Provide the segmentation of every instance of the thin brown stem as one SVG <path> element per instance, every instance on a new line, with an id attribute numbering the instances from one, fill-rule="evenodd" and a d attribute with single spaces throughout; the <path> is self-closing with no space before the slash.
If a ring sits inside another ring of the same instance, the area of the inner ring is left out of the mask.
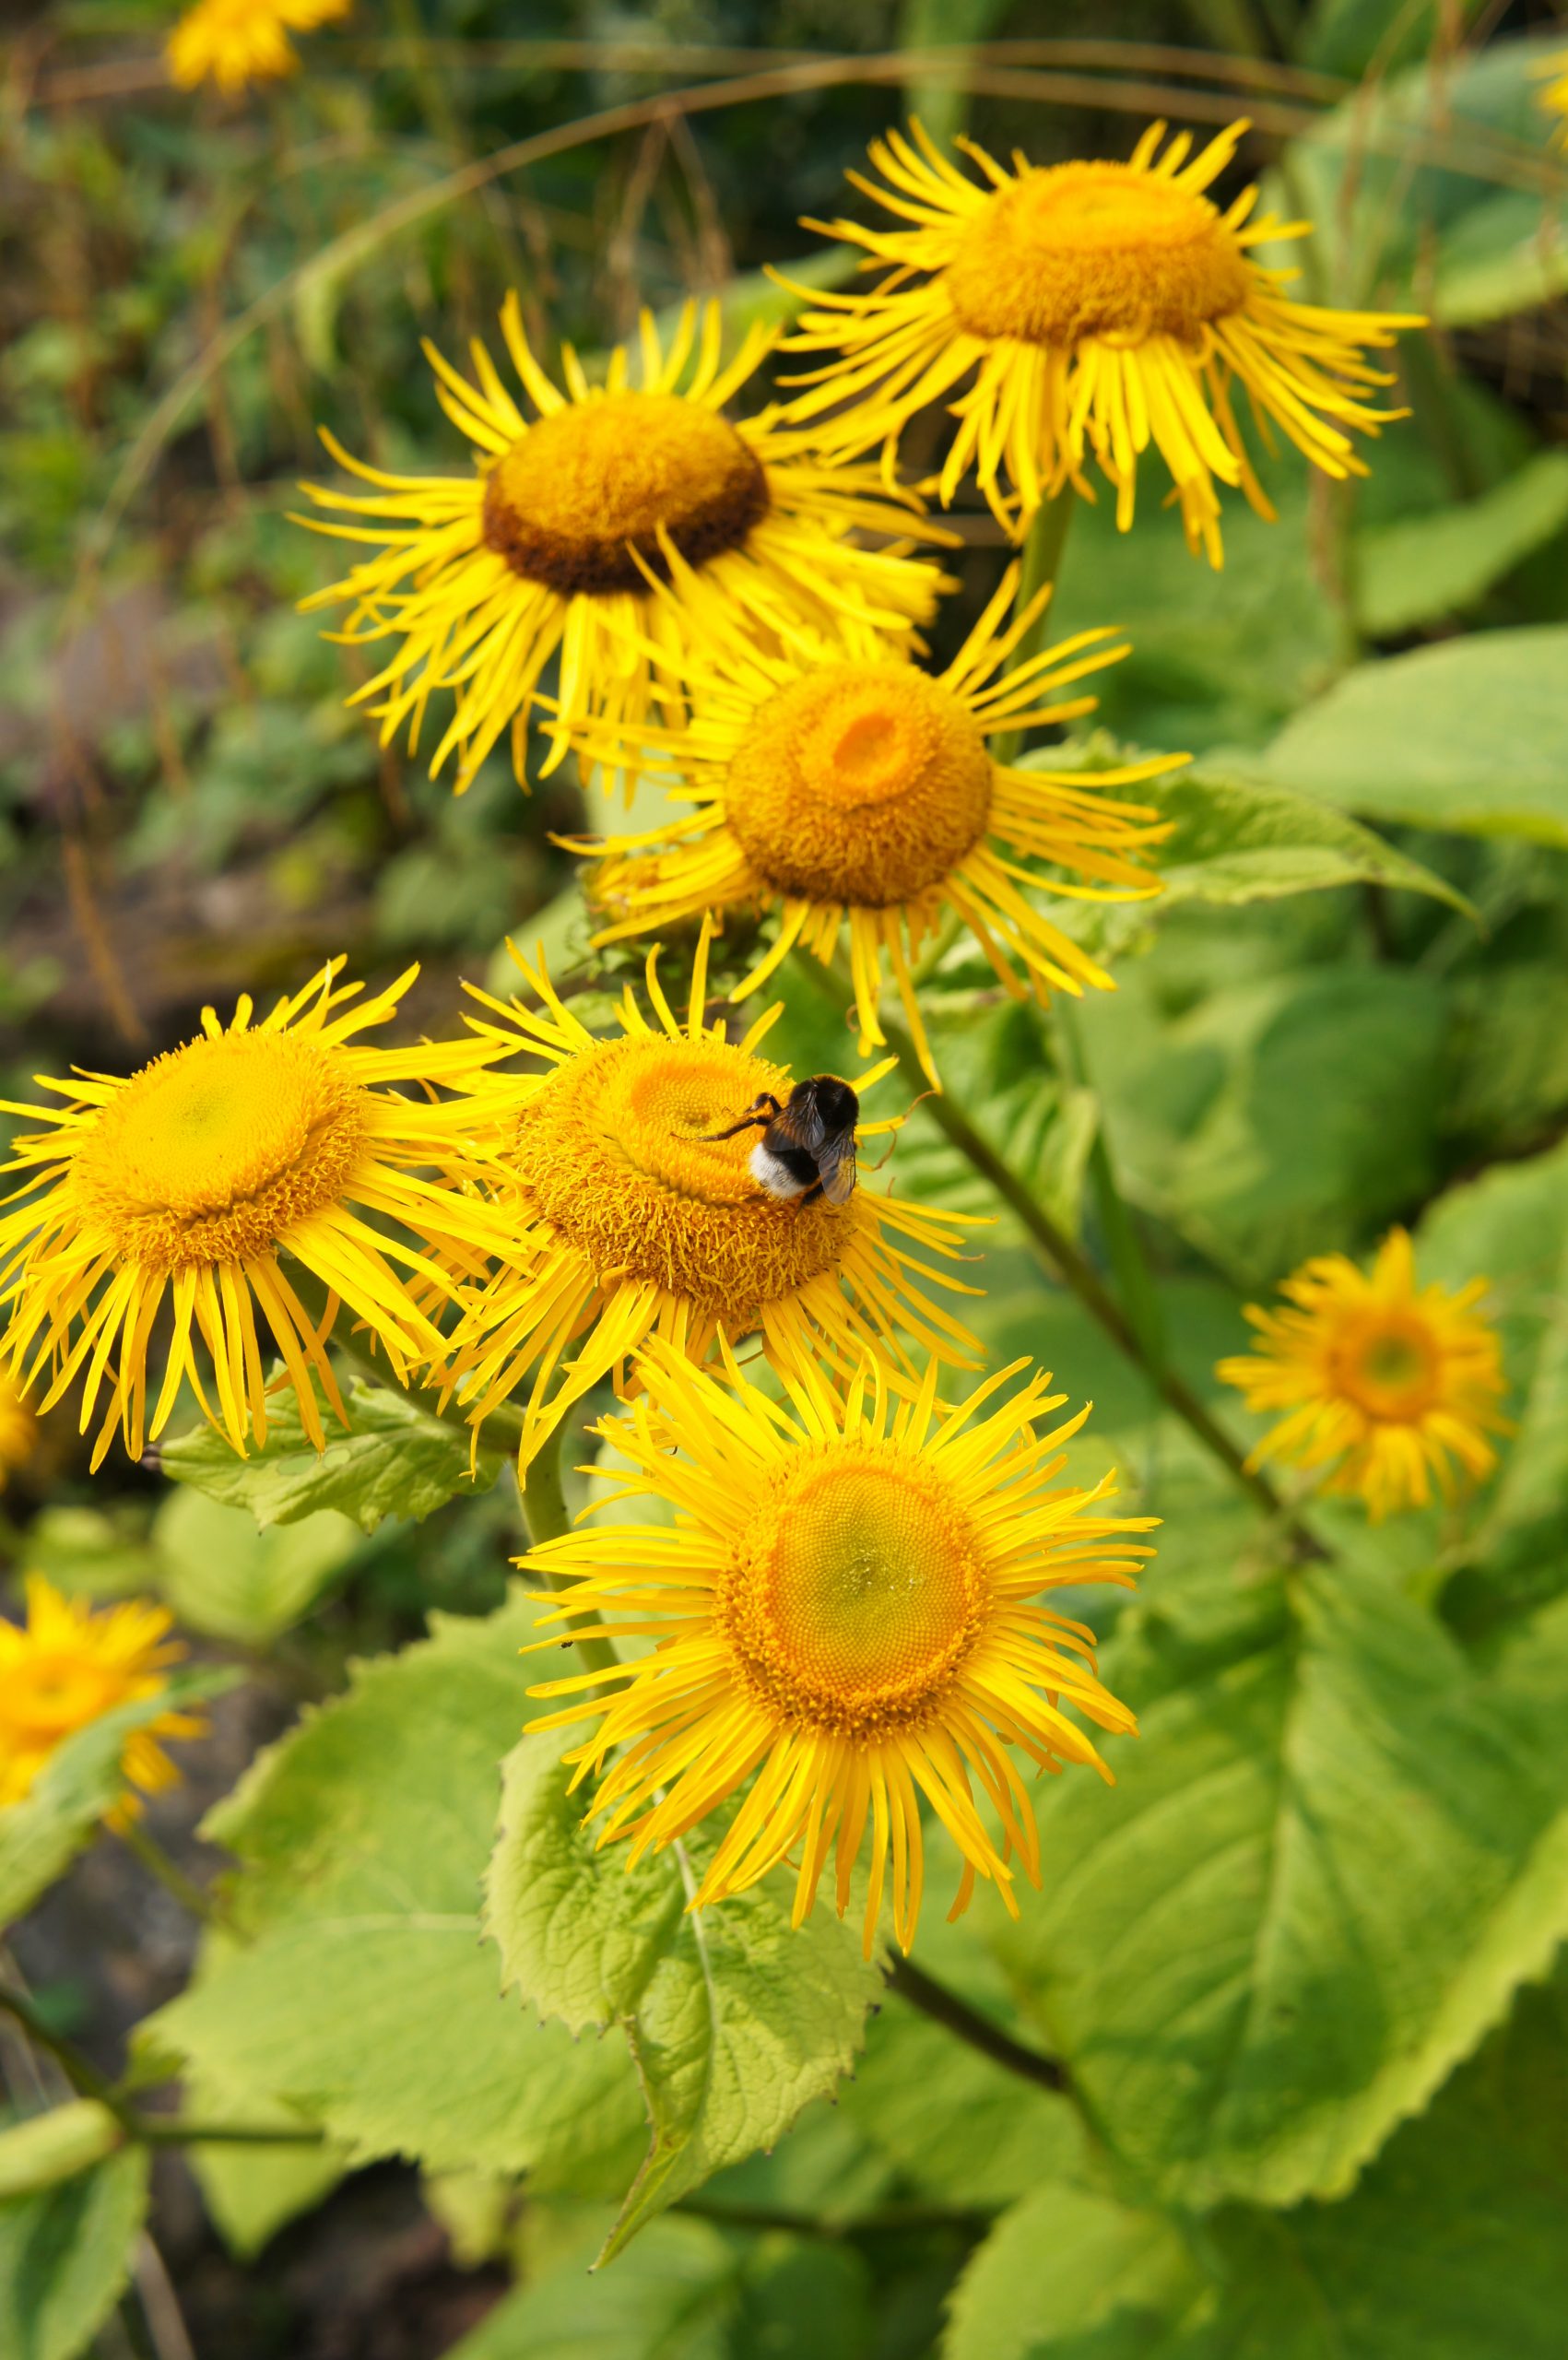
<path id="1" fill-rule="evenodd" d="M 1070 2094 L 1072 2083 L 1065 2064 L 1020 2042 L 995 2022 L 971 2006 L 962 1997 L 925 1972 L 906 1957 L 895 1957 L 889 1976 L 890 1988 L 920 2012 L 1008 2071 L 1059 2094 Z"/>

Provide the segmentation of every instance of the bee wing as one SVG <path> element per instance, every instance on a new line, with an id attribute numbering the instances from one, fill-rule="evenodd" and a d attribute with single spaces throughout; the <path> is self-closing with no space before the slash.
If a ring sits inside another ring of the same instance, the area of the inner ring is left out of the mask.
<path id="1" fill-rule="evenodd" d="M 856 1153 L 854 1131 L 843 1131 L 827 1142 L 824 1150 L 819 1157 L 819 1169 L 823 1195 L 831 1205 L 845 1204 L 853 1195 L 856 1183 Z"/>
<path id="2" fill-rule="evenodd" d="M 770 1127 L 782 1135 L 787 1143 L 814 1157 L 820 1157 L 828 1138 L 826 1127 L 814 1096 L 806 1091 L 798 1091 L 774 1118 Z"/>

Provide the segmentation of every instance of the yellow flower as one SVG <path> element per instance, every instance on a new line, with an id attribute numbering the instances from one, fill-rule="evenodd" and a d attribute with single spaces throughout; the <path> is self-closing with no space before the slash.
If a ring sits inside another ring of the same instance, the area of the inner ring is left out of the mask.
<path id="1" fill-rule="evenodd" d="M 298 69 L 299 56 L 288 36 L 290 31 L 306 31 L 348 14 L 352 0 L 199 0 L 179 21 L 169 37 L 166 53 L 171 79 L 180 87 L 192 88 L 210 77 L 223 92 L 233 93 L 253 81 L 285 77 Z"/>
<path id="2" fill-rule="evenodd" d="M 0 1367 L 0 1490 L 4 1489 L 11 1469 L 25 1466 L 37 1445 L 38 1421 L 8 1374 Z"/>
<path id="3" fill-rule="evenodd" d="M 23 1800 L 56 1748 L 68 1737 L 122 1705 L 155 1696 L 165 1687 L 167 1671 L 186 1651 L 167 1638 L 172 1617 L 162 1608 L 145 1601 L 125 1601 L 98 1613 L 86 1601 L 65 1597 L 38 1573 L 26 1578 L 27 1622 L 22 1627 L 0 1618 L 0 1808 Z M 177 1783 L 178 1774 L 159 1740 L 202 1737 L 208 1726 L 201 1715 L 171 1708 L 128 1737 L 122 1762 L 129 1787 L 149 1794 Z M 119 1809 L 136 1808 L 129 1793 Z"/>
<path id="4" fill-rule="evenodd" d="M 266 1434 L 266 1385 L 257 1310 L 281 1355 L 312 1440 L 324 1446 L 312 1370 L 338 1417 L 344 1413 L 324 1349 L 340 1301 L 372 1331 L 398 1377 L 441 1351 L 441 1335 L 410 1299 L 395 1263 L 453 1293 L 431 1258 L 371 1224 L 384 1217 L 476 1267 L 495 1232 L 481 1202 L 420 1175 L 431 1162 L 460 1163 L 472 1117 L 467 1099 L 435 1104 L 383 1086 L 470 1077 L 481 1056 L 472 1041 L 393 1050 L 358 1045 L 352 1035 L 389 1020 L 418 969 L 356 1007 L 360 985 L 336 983 L 340 960 L 254 1027 L 246 995 L 227 1032 L 208 1008 L 202 1035 L 125 1079 L 92 1075 L 43 1083 L 69 1102 L 43 1117 L 53 1128 L 17 1139 L 8 1169 L 28 1175 L 0 1215 L 0 1299 L 12 1307 L 4 1349 L 25 1391 L 49 1364 L 48 1408 L 81 1377 L 83 1433 L 105 1387 L 109 1398 L 91 1463 L 101 1461 L 117 1421 L 133 1458 L 162 1430 L 184 1377 L 237 1450 Z M 148 1359 L 156 1324 L 167 1304 L 171 1329 L 162 1385 L 147 1423 Z M 324 1315 L 305 1308 L 283 1254 L 326 1290 Z"/>
<path id="5" fill-rule="evenodd" d="M 710 928 L 703 926 L 695 961 L 687 1021 L 677 1020 L 648 959 L 649 1022 L 629 987 L 621 1002 L 619 1036 L 596 1039 L 560 1001 L 543 969 L 517 961 L 541 1008 L 483 999 L 503 1021 L 477 1026 L 489 1044 L 546 1060 L 544 1075 L 479 1083 L 496 1107 L 497 1151 L 510 1166 L 513 1189 L 492 1209 L 510 1215 L 514 1233 L 456 1335 L 445 1379 L 479 1421 L 531 1375 L 519 1460 L 525 1467 L 567 1408 L 656 1335 L 700 1360 L 718 1337 L 757 1336 L 774 1367 L 797 1378 L 817 1355 L 846 1373 L 871 1351 L 907 1390 L 911 1366 L 900 1332 L 952 1364 L 976 1364 L 976 1339 L 922 1290 L 922 1279 L 957 1292 L 976 1292 L 914 1258 L 911 1246 L 954 1259 L 966 1220 L 858 1187 L 845 1203 L 784 1201 L 765 1191 L 749 1170 L 755 1130 L 716 1140 L 765 1092 L 787 1101 L 792 1077 L 758 1050 L 781 1008 L 770 1009 L 736 1044 L 704 1017 Z M 890 1061 L 858 1078 L 861 1091 L 890 1070 Z"/>
<path id="6" fill-rule="evenodd" d="M 993 760 L 986 738 L 1092 711 L 1092 696 L 1052 702 L 1055 692 L 1126 654 L 1107 630 L 1093 630 L 1003 669 L 1050 597 L 1046 589 L 1003 628 L 1018 579 L 1012 568 L 946 672 L 930 676 L 867 636 L 774 651 L 749 645 L 704 606 L 696 578 L 678 573 L 669 596 L 690 615 L 704 653 L 690 668 L 691 717 L 685 730 L 639 735 L 688 779 L 675 796 L 696 808 L 659 832 L 574 848 L 607 858 L 594 897 L 615 919 L 595 938 L 601 944 L 737 905 L 778 911 L 777 937 L 732 995 L 738 1000 L 760 986 L 797 942 L 829 963 L 847 926 L 862 1056 L 884 1040 L 876 1012 L 887 961 L 926 1073 L 937 1081 L 910 963 L 951 910 L 971 928 L 1008 993 L 1056 989 L 1113 988 L 1111 978 L 1031 897 L 1043 891 L 1079 900 L 1129 900 L 1161 890 L 1138 857 L 1170 832 L 1149 808 L 1114 799 L 1104 788 L 1149 780 L 1187 759 L 1161 756 L 1099 773 L 1018 768 Z M 601 756 L 620 743 L 608 730 L 580 730 L 581 743 Z"/>
<path id="7" fill-rule="evenodd" d="M 823 449 L 846 454 L 892 442 L 912 413 L 973 377 L 952 410 L 959 422 L 940 476 L 946 502 L 971 464 L 996 514 L 1014 530 L 1067 483 L 1092 498 L 1082 470 L 1091 457 L 1116 489 L 1118 525 L 1131 525 L 1138 456 L 1153 442 L 1173 477 L 1189 544 L 1220 563 L 1219 485 L 1240 486 L 1259 513 L 1270 516 L 1231 405 L 1234 384 L 1246 389 L 1261 433 L 1277 425 L 1315 465 L 1335 478 L 1366 472 L 1346 429 L 1373 432 L 1395 413 L 1368 407 L 1366 391 L 1392 381 L 1366 364 L 1362 348 L 1383 348 L 1416 317 L 1309 307 L 1283 292 L 1293 274 L 1255 263 L 1250 246 L 1305 235 L 1310 225 L 1250 219 L 1257 191 L 1249 187 L 1222 212 L 1203 194 L 1232 159 L 1246 124 L 1234 124 L 1192 159 L 1185 132 L 1158 155 L 1165 124 L 1149 126 L 1126 164 L 1096 159 L 1041 169 L 1016 156 L 1010 171 L 968 140 L 960 142 L 984 177 L 978 184 L 944 158 L 916 124 L 914 148 L 895 131 L 870 150 L 886 187 L 851 176 L 872 199 L 912 228 L 867 230 L 847 221 L 808 225 L 859 245 L 890 270 L 868 293 L 821 294 L 785 348 L 835 354 L 785 415 L 816 420 Z"/>
<path id="8" fill-rule="evenodd" d="M 1360 1494 L 1373 1518 L 1429 1501 L 1432 1477 L 1445 1498 L 1454 1493 L 1453 1460 L 1473 1480 L 1484 1479 L 1497 1462 L 1486 1433 L 1507 1431 L 1493 1404 L 1504 1389 L 1496 1329 L 1475 1307 L 1488 1282 L 1479 1278 L 1454 1293 L 1435 1282 L 1417 1290 L 1411 1241 L 1398 1227 L 1384 1240 L 1368 1277 L 1341 1253 L 1314 1257 L 1281 1287 L 1289 1306 L 1273 1312 L 1248 1305 L 1245 1315 L 1264 1339 L 1256 1355 L 1227 1358 L 1217 1366 L 1220 1377 L 1242 1390 L 1255 1413 L 1287 1413 L 1254 1450 L 1249 1465 L 1273 1457 L 1311 1469 L 1332 1466 L 1327 1490 Z"/>
<path id="9" fill-rule="evenodd" d="M 755 328 L 728 366 L 720 368 L 721 308 L 687 306 L 667 353 L 649 313 L 642 320 L 641 386 L 631 386 L 626 348 L 612 353 L 604 386 L 591 386 L 572 348 L 563 348 L 564 395 L 534 359 L 513 294 L 500 315 L 502 336 L 535 417 L 516 405 L 481 344 L 473 343 L 474 385 L 426 344 L 442 408 L 479 454 L 477 473 L 456 478 L 396 477 L 362 466 L 323 434 L 339 462 L 379 490 L 367 499 L 304 487 L 320 508 L 362 520 L 314 527 L 378 551 L 304 605 L 354 602 L 344 636 L 354 643 L 395 638 L 396 652 L 350 702 L 370 702 L 388 744 L 407 719 L 412 747 L 432 692 L 452 690 L 455 710 L 430 765 L 433 776 L 455 749 L 457 792 L 465 790 L 504 730 L 521 781 L 525 729 L 546 665 L 559 661 L 559 711 L 638 725 L 655 702 L 678 718 L 674 692 L 656 686 L 638 633 L 678 652 L 690 639 L 679 609 L 652 602 L 648 590 L 678 551 L 749 631 L 784 634 L 852 617 L 899 636 L 932 613 L 941 576 L 906 555 L 909 535 L 947 539 L 921 523 L 915 497 L 881 489 L 873 469 L 828 468 L 808 454 L 808 437 L 780 431 L 772 413 L 733 425 L 721 410 L 757 369 L 772 338 Z M 864 533 L 906 537 L 877 552 L 857 544 Z M 556 725 L 546 773 L 561 761 L 569 741 Z"/>
<path id="10" fill-rule="evenodd" d="M 998 1407 L 995 1398 L 1025 1361 L 996 1373 L 957 1408 L 937 1408 L 934 1363 L 914 1399 L 892 1405 L 878 1368 L 865 1366 L 843 1396 L 808 1364 L 791 1379 L 784 1408 L 748 1383 L 727 1354 L 728 1387 L 666 1348 L 650 1351 L 633 1418 L 600 1429 L 631 1462 L 626 1492 L 652 1493 L 675 1507 L 674 1527 L 615 1525 L 569 1533 L 522 1560 L 559 1586 L 543 1600 L 579 1634 L 653 1638 L 654 1651 L 617 1669 L 553 1680 L 530 1693 L 575 1698 L 535 1729 L 597 1717 L 595 1734 L 567 1754 L 577 1785 L 594 1774 L 602 1842 L 631 1836 L 630 1861 L 683 1836 L 753 1775 L 757 1780 L 713 1851 L 691 1906 L 746 1890 L 788 1855 L 796 1864 L 795 1923 L 808 1916 L 831 1854 L 841 1916 L 869 1822 L 871 1867 L 863 1939 L 870 1956 L 890 1858 L 894 1936 L 907 1952 L 915 1934 L 924 1879 L 923 1796 L 963 1858 L 953 1917 L 967 1907 L 977 1875 L 993 1881 L 1015 1917 L 1014 1864 L 1039 1888 L 1039 1834 L 1013 1749 L 1048 1772 L 1086 1762 L 1111 1778 L 1080 1719 L 1122 1735 L 1135 1731 L 1134 1717 L 1095 1678 L 1092 1633 L 1035 1601 L 1055 1587 L 1132 1583 L 1154 1519 L 1113 1519 L 1098 1510 L 1115 1487 L 1109 1474 L 1091 1492 L 1059 1486 L 1060 1445 L 1082 1426 L 1087 1410 L 1043 1434 L 1036 1428 L 1066 1401 L 1039 1374 Z"/>
<path id="11" fill-rule="evenodd" d="M 1546 62 L 1538 71 L 1551 77 L 1541 96 L 1541 103 L 1555 119 L 1550 136 L 1554 145 L 1568 145 L 1568 53 L 1563 53 Z"/>

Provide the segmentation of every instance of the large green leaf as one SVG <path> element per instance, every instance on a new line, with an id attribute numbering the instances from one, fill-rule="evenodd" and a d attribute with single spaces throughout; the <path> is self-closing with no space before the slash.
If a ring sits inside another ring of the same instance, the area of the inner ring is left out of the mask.
<path id="1" fill-rule="evenodd" d="M 953 2302 L 943 2360 L 1559 2360 L 1568 2304 L 1568 2248 L 1561 2231 L 1568 2188 L 1568 2000 L 1561 1980 L 1548 1991 L 1525 1991 L 1511 2022 L 1445 2086 L 1427 2114 L 1399 2130 L 1349 2198 L 1272 2215 L 1230 2208 L 1192 2233 L 1156 2211 L 1138 2209 L 1076 2177 L 1048 2181 L 1013 2208 L 973 2258 Z"/>
<path id="2" fill-rule="evenodd" d="M 596 1849 L 579 1799 L 569 1796 L 557 1746 L 542 1737 L 524 1740 L 509 1759 L 498 1844 L 489 1877 L 486 1926 L 501 1948 L 508 1977 L 543 2016 L 559 2016 L 574 2033 L 619 2023 L 624 2027 L 642 2082 L 653 2132 L 650 2152 L 606 2249 L 607 2260 L 643 2224 L 712 2174 L 777 2141 L 809 2100 L 831 2091 L 849 2067 L 882 1977 L 860 1954 L 858 1930 L 820 1908 L 800 1930 L 790 1928 L 791 1886 L 781 1874 L 701 1914 L 687 1913 L 705 1850 L 701 1834 L 632 1871 Z"/>
<path id="3" fill-rule="evenodd" d="M 518 1646 L 532 1631 L 531 1611 L 518 1600 L 484 1621 L 436 1617 L 430 1640 L 358 1669 L 351 1690 L 262 1757 L 208 1822 L 208 1833 L 240 1855 L 232 1913 L 242 1941 L 212 1944 L 198 1981 L 151 2022 L 150 2038 L 241 2096 L 284 2103 L 322 2126 L 352 2161 L 405 2154 L 434 2170 L 532 2171 L 537 2180 L 598 2196 L 625 2187 L 642 2143 L 643 2113 L 631 2068 L 619 2043 L 582 2043 L 500 2002 L 501 1963 L 481 1940 L 477 1904 L 501 1790 L 501 1764 L 528 1710 Z"/>
<path id="4" fill-rule="evenodd" d="M 1465 613 L 1522 560 L 1552 539 L 1568 523 L 1568 453 L 1544 451 L 1505 480 L 1474 499 L 1362 532 L 1356 542 L 1355 599 L 1362 629 L 1376 637 L 1393 637 L 1421 625 Z"/>
<path id="5" fill-rule="evenodd" d="M 294 1522 L 329 1508 L 352 1517 L 367 1534 L 389 1515 L 421 1519 L 458 1493 L 490 1488 L 503 1461 L 494 1450 L 481 1450 L 471 1467 L 469 1437 L 422 1409 L 415 1398 L 391 1390 L 356 1385 L 345 1397 L 352 1430 L 345 1434 L 325 1414 L 326 1448 L 319 1454 L 307 1439 L 292 1392 L 269 1405 L 267 1445 L 242 1459 L 212 1426 L 202 1423 L 161 1444 L 159 1456 L 163 1473 L 229 1506 L 248 1508 L 260 1527 Z"/>
<path id="6" fill-rule="evenodd" d="M 361 1544 L 360 1528 L 349 1517 L 328 1509 L 272 1530 L 260 1530 L 250 1513 L 224 1505 L 197 1491 L 177 1491 L 167 1499 L 155 1520 L 153 1535 L 159 1561 L 159 1588 L 182 1622 L 203 1634 L 263 1647 L 301 1619 L 313 1606 Z"/>
<path id="7" fill-rule="evenodd" d="M 1568 1731 L 1539 1666 L 1550 1646 L 1558 1682 L 1568 1674 L 1563 1629 L 1539 1639 L 1531 1678 L 1478 1672 L 1435 1620 L 1380 1572 L 1314 1566 L 1279 1582 L 1226 1571 L 1150 1582 L 1147 1601 L 1126 1611 L 1105 1657 L 1108 1684 L 1139 1705 L 1142 1739 L 1116 1751 L 1117 1788 L 1065 1778 L 1042 1801 L 1046 1890 L 998 1943 L 1054 2049 L 1067 2058 L 1093 2117 L 1128 2168 L 1151 2189 L 1195 2206 L 1234 2196 L 1274 2204 L 1343 2191 L 1400 2119 L 1416 2109 L 1497 2019 L 1520 1980 L 1541 1972 L 1568 1928 Z"/>
<path id="8" fill-rule="evenodd" d="M 121 1766 L 127 1739 L 173 1707 L 189 1705 L 229 1685 L 233 1674 L 207 1670 L 179 1673 L 158 1694 L 121 1705 L 65 1740 L 51 1756 L 27 1796 L 0 1810 L 0 1927 L 21 1916 L 63 1872 L 118 1801 L 125 1787 Z"/>
<path id="9" fill-rule="evenodd" d="M 1568 673 L 1568 627 L 1550 625 L 1480 633 L 1359 667 L 1291 721 L 1267 749 L 1267 775 L 1286 787 L 1377 817 L 1436 830 L 1518 837 L 1559 846 L 1568 844 L 1568 701 L 1562 689 Z"/>
<path id="10" fill-rule="evenodd" d="M 146 2214 L 148 2155 L 145 2148 L 128 2148 L 46 2192 L 0 2201 L 0 2349 L 8 2360 L 75 2360 L 104 2323 L 128 2277 L 134 2243 Z"/>

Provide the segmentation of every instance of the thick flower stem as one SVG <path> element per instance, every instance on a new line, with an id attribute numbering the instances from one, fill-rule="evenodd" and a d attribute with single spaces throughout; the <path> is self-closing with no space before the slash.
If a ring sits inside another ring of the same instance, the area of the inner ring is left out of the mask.
<path id="1" fill-rule="evenodd" d="M 1065 2095 L 1071 2090 L 1070 2077 L 1062 2062 L 1019 2042 L 998 2025 L 969 2005 L 962 1997 L 927 1975 L 906 1957 L 895 1956 L 889 1976 L 890 1988 L 931 2019 L 1006 2070 L 1042 2087 Z"/>
<path id="2" fill-rule="evenodd" d="M 1016 617 L 1043 588 L 1049 585 L 1054 595 L 1063 553 L 1078 496 L 1069 485 L 1044 502 L 1035 513 L 1023 546 L 1020 572 L 1014 609 Z M 1015 648 L 1011 660 L 1015 666 L 1023 664 L 1043 645 L 1052 624 L 1055 596 Z M 1014 761 L 1022 749 L 1022 733 L 1014 732 L 992 741 L 993 759 L 1004 765 Z"/>
<path id="3" fill-rule="evenodd" d="M 529 1540 L 535 1549 L 567 1533 L 571 1521 L 564 1493 L 563 1468 L 567 1450 L 581 1442 L 583 1430 L 569 1414 L 548 1437 L 519 1480 L 520 1497 Z M 613 1643 L 606 1637 L 582 1634 L 572 1641 L 585 1670 L 608 1670 L 619 1661 Z M 541 1568 L 532 1568 L 547 1587 L 556 1588 L 562 1585 Z"/>

